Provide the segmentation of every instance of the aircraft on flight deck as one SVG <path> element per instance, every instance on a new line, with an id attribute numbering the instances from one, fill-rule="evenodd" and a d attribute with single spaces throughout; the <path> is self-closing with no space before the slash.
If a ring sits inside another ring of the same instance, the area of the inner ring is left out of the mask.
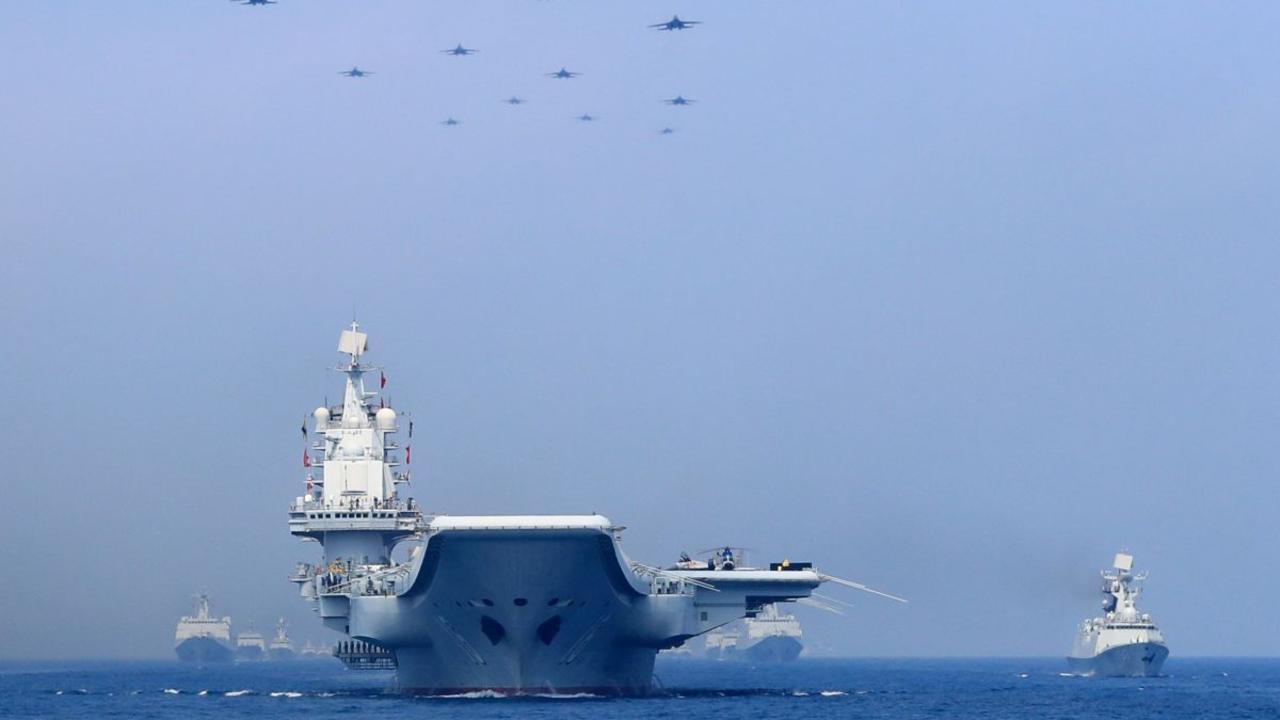
<path id="1" fill-rule="evenodd" d="M 563 66 L 559 71 L 552 73 L 547 73 L 547 76 L 556 79 L 570 79 L 581 75 L 581 73 L 568 71 Z"/>
<path id="2" fill-rule="evenodd" d="M 684 106 L 692 104 L 696 102 L 696 100 L 688 99 L 684 98 L 682 95 L 678 95 L 674 98 L 662 100 L 664 103 L 674 106 Z"/>
<path id="3" fill-rule="evenodd" d="M 701 21 L 686 21 L 682 20 L 674 14 L 671 20 L 663 23 L 653 24 L 648 27 L 665 31 L 682 30 L 701 23 Z"/>
<path id="4" fill-rule="evenodd" d="M 459 44 L 454 48 L 439 51 L 442 53 L 449 54 L 456 56 L 464 56 L 477 53 L 477 49 L 466 48 Z"/>
<path id="5" fill-rule="evenodd" d="M 353 66 L 352 70 L 341 71 L 337 74 L 348 76 L 346 77 L 359 78 L 374 74 L 372 71 L 365 71 Z"/>

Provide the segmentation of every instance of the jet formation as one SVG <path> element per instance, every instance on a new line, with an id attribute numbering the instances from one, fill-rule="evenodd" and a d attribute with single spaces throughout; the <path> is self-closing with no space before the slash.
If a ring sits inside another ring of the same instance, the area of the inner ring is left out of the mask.
<path id="1" fill-rule="evenodd" d="M 674 14 L 670 20 L 649 25 L 648 28 L 660 31 L 682 31 L 703 24 L 698 20 L 684 20 Z M 456 47 L 440 50 L 440 53 L 458 57 L 470 56 L 479 52 L 477 48 L 469 48 L 460 43 Z M 550 78 L 560 80 L 575 79 L 583 74 L 579 72 L 571 71 L 563 66 L 557 71 L 544 74 Z M 375 74 L 371 71 L 361 70 L 358 66 L 354 66 L 349 70 L 341 71 L 337 74 L 352 78 L 362 78 Z M 697 101 L 678 95 L 673 98 L 664 99 L 662 102 L 670 106 L 689 106 Z M 278 4 L 278 0 L 230 0 L 234 4 L 262 6 Z M 513 106 L 524 104 L 527 100 L 514 95 L 501 102 Z M 450 117 L 439 124 L 447 126 L 455 126 L 460 124 L 460 120 Z M 582 122 L 590 122 L 596 120 L 594 116 L 585 113 L 575 118 Z M 658 132 L 663 135 L 672 135 L 676 131 L 670 127 L 664 127 Z"/>

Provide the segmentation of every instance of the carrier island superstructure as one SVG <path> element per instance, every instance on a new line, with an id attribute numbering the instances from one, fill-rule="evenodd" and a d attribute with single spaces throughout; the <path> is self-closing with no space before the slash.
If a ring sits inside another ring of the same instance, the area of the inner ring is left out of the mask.
<path id="1" fill-rule="evenodd" d="M 1147 574 L 1133 573 L 1133 556 L 1119 552 L 1114 559 L 1114 570 L 1101 572 L 1104 616 L 1085 620 L 1080 627 L 1068 663 L 1074 671 L 1088 675 L 1111 676 L 1158 676 L 1169 652 L 1161 633 L 1152 617 L 1138 610 L 1135 603 Z"/>
<path id="2" fill-rule="evenodd" d="M 362 363 L 368 338 L 355 323 L 340 335 L 338 351 L 346 357 L 337 369 L 346 376 L 342 404 L 315 409 L 303 459 L 307 472 L 306 493 L 295 500 L 289 514 L 290 533 L 324 546 L 320 564 L 301 563 L 292 577 L 327 626 L 355 640 L 374 643 L 395 653 L 398 687 L 403 691 L 442 694 L 489 690 L 505 693 L 567 693 L 642 694 L 650 690 L 656 653 L 736 619 L 752 616 L 767 604 L 805 598 L 824 581 L 868 589 L 817 571 L 808 563 L 775 563 L 768 569 L 741 568 L 661 569 L 630 561 L 621 548 L 622 529 L 603 515 L 426 515 L 401 490 L 409 481 L 410 446 L 397 444 L 401 416 L 365 384 L 366 376 L 381 369 Z M 410 546 L 405 559 L 393 559 L 393 549 L 402 541 Z"/>

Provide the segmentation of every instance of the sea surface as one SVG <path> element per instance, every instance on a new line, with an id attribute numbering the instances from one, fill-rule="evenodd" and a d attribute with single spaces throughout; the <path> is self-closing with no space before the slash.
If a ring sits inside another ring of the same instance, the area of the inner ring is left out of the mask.
<path id="1" fill-rule="evenodd" d="M 1280 718 L 1280 659 L 1173 659 L 1166 665 L 1167 676 L 1141 679 L 1095 679 L 1068 675 L 1062 659 L 956 659 L 934 660 L 803 659 L 790 664 L 767 666 L 683 659 L 660 659 L 656 673 L 662 688 L 649 698 L 623 699 L 586 696 L 504 698 L 483 694 L 441 698 L 407 697 L 394 693 L 391 672 L 347 671 L 333 659 L 198 668 L 174 662 L 126 662 L 0 663 L 0 718 L 303 718 L 310 720 L 333 718 L 633 718 L 640 719 L 753 718 L 784 720 L 792 718 L 1102 718 Z"/>

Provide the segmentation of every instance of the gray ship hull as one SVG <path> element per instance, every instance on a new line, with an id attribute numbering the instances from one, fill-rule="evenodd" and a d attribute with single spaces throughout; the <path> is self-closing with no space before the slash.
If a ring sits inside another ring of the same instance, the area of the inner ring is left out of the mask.
<path id="1" fill-rule="evenodd" d="M 188 662 L 193 662 L 201 664 L 230 662 L 234 656 L 232 649 L 220 641 L 206 637 L 196 637 L 187 639 L 175 646 L 175 651 L 181 661 Z"/>
<path id="2" fill-rule="evenodd" d="M 652 598 L 637 590 L 624 576 L 609 537 L 598 532 L 565 530 L 560 532 L 516 531 L 433 536 L 409 592 L 401 597 L 352 599 L 362 606 L 350 629 L 352 637 L 374 641 L 393 649 L 398 661 L 397 686 L 406 692 L 450 695 L 488 689 L 503 693 L 580 693 L 636 695 L 650 691 L 656 651 L 671 644 L 655 639 L 682 635 L 685 618 L 675 596 Z M 655 612 L 654 600 L 667 600 L 672 612 Z"/>
<path id="3" fill-rule="evenodd" d="M 765 638 L 751 646 L 738 650 L 737 659 L 759 664 L 785 663 L 796 660 L 803 649 L 802 643 L 794 637 L 780 635 Z"/>
<path id="4" fill-rule="evenodd" d="M 1088 676 L 1119 677 L 1147 677 L 1158 676 L 1169 653 L 1168 648 L 1162 643 L 1147 642 L 1120 646 L 1111 648 L 1093 657 L 1067 657 L 1068 663 L 1073 672 Z"/>

